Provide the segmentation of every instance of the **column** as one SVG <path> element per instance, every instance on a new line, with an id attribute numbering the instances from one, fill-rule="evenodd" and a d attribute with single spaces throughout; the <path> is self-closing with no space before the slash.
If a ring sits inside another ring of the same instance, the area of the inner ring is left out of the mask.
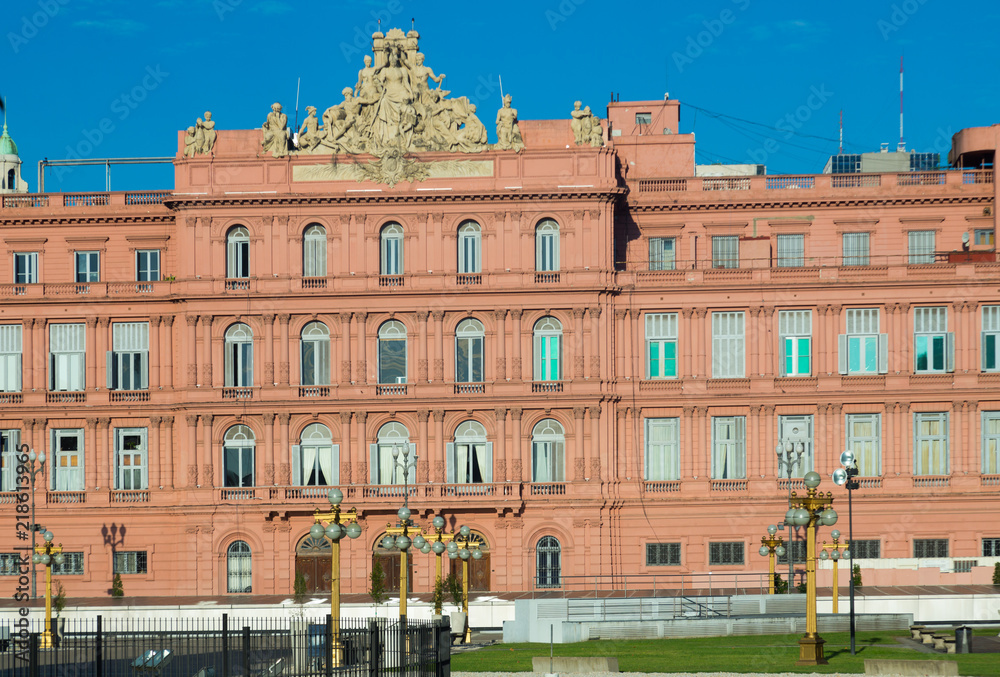
<path id="1" fill-rule="evenodd" d="M 679 330 L 679 340 L 678 351 L 679 362 L 678 377 L 682 379 L 689 378 L 693 375 L 692 358 L 696 350 L 699 349 L 695 344 L 692 335 L 692 323 L 693 310 L 690 308 L 684 308 L 680 310 L 681 320 Z"/>
<path id="2" fill-rule="evenodd" d="M 496 348 L 496 371 L 493 381 L 502 382 L 506 380 L 506 335 L 505 326 L 506 310 L 494 310 L 494 317 L 496 325 L 496 336 L 495 340 Z"/>
<path id="3" fill-rule="evenodd" d="M 340 480 L 342 485 L 348 485 L 353 484 L 352 466 L 355 461 L 352 446 L 351 426 L 352 412 L 343 410 L 340 414 L 341 426 L 340 437 L 341 441 L 340 448 Z"/>
<path id="4" fill-rule="evenodd" d="M 952 317 L 949 322 L 948 327 L 953 332 L 955 337 L 954 346 L 954 368 L 955 373 L 961 373 L 969 368 L 966 361 L 966 338 L 968 334 L 966 330 L 966 323 L 965 319 L 967 314 L 966 310 L 969 306 L 969 303 L 955 301 L 952 305 Z"/>
<path id="5" fill-rule="evenodd" d="M 576 441 L 574 453 L 573 472 L 573 480 L 578 482 L 584 480 L 585 474 L 585 463 L 587 455 L 586 450 L 586 434 L 584 420 L 585 420 L 586 408 L 582 406 L 573 407 L 574 422 L 574 436 Z"/>
<path id="6" fill-rule="evenodd" d="M 203 425 L 202 463 L 200 481 L 200 488 L 213 488 L 215 479 L 214 472 L 214 464 L 215 452 L 212 442 L 212 428 L 214 416 L 211 414 L 201 414 L 201 420 Z"/>
<path id="7" fill-rule="evenodd" d="M 165 340 L 161 345 L 165 346 L 164 354 L 164 358 L 161 364 L 161 385 L 165 388 L 173 388 L 174 384 L 173 365 L 173 351 L 175 342 L 173 337 L 172 328 L 175 318 L 171 314 L 164 317 L 164 328 Z"/>
<path id="8" fill-rule="evenodd" d="M 345 312 L 340 314 L 342 335 L 341 344 L 341 381 L 345 384 L 354 383 L 351 374 L 351 325 L 352 313 Z M 345 240 L 347 239 L 345 233 Z"/>
<path id="9" fill-rule="evenodd" d="M 815 375 L 819 376 L 827 374 L 829 371 L 827 352 L 831 333 L 828 320 L 829 305 L 819 305 L 816 309 L 816 321 L 813 331 L 815 350 L 814 364 L 815 366 L 813 370 Z M 779 365 L 778 374 L 782 373 L 785 365 Z"/>
<path id="10" fill-rule="evenodd" d="M 746 324 L 744 333 L 746 349 L 745 371 L 744 376 L 748 378 L 756 377 L 762 373 L 761 366 L 761 356 L 760 337 L 762 329 L 762 308 L 758 306 L 750 306 L 747 315 L 749 320 Z"/>
<path id="11" fill-rule="evenodd" d="M 98 417 L 86 417 L 85 422 L 86 426 L 84 446 L 86 453 L 93 454 L 94 462 L 88 462 L 85 455 L 84 462 L 84 489 L 104 487 L 101 483 L 105 467 L 102 463 L 102 455 L 99 448 L 96 429 L 98 424 Z M 46 485 L 50 488 L 54 486 L 50 477 L 45 478 Z M 46 475 L 50 475 L 47 470 Z"/>
<path id="12" fill-rule="evenodd" d="M 444 311 L 435 311 L 431 314 L 434 321 L 435 348 L 433 378 L 433 380 L 444 382 L 444 357 L 443 320 L 445 314 Z"/>
<path id="13" fill-rule="evenodd" d="M 911 354 L 913 341 L 912 323 L 909 317 L 910 303 L 901 303 L 899 306 L 899 319 L 898 324 L 900 325 L 898 337 L 902 359 L 902 364 L 901 371 L 905 373 L 912 373 L 913 369 L 913 359 Z"/>
<path id="14" fill-rule="evenodd" d="M 694 451 L 696 447 L 694 439 L 694 422 L 693 420 L 695 408 L 692 406 L 684 406 L 682 409 L 682 417 L 680 423 L 681 429 L 680 433 L 681 437 L 679 448 L 680 460 L 680 480 L 685 481 L 691 480 L 695 474 L 694 459 Z"/>
<path id="15" fill-rule="evenodd" d="M 884 403 L 884 413 L 882 417 L 882 442 L 880 450 L 881 456 L 880 463 L 883 477 L 888 477 L 892 474 L 898 476 L 900 472 L 896 457 L 896 450 L 899 445 L 899 441 L 896 432 L 897 427 L 896 414 L 897 403 L 888 402 Z"/>
<path id="16" fill-rule="evenodd" d="M 30 318 L 26 318 L 22 323 L 22 392 L 30 392 L 35 389 L 34 374 L 34 336 L 35 332 L 34 328 L 37 323 L 41 327 L 43 320 L 37 320 Z"/>
<path id="17" fill-rule="evenodd" d="M 494 468 L 495 466 L 494 482 L 506 482 L 507 451 L 506 420 L 507 409 L 498 407 L 494 411 L 497 427 L 496 438 L 494 444 Z"/>
<path id="18" fill-rule="evenodd" d="M 697 308 L 694 310 L 695 318 L 695 343 L 692 347 L 695 356 L 694 375 L 701 378 L 711 378 L 710 370 L 707 367 L 707 356 L 710 346 L 706 334 L 706 321 L 707 309 L 703 308 Z"/>
<path id="19" fill-rule="evenodd" d="M 710 445 L 710 437 L 707 433 L 708 416 L 707 418 L 708 406 L 695 407 L 694 438 L 693 452 L 694 456 L 695 479 L 700 478 L 706 480 L 710 479 L 711 466 L 710 461 L 711 450 Z"/>
<path id="20" fill-rule="evenodd" d="M 358 441 L 356 455 L 359 462 L 356 466 L 358 471 L 355 477 L 355 484 L 370 484 L 370 472 L 368 468 L 369 449 L 367 444 L 366 423 L 368 415 L 367 412 L 354 412 L 357 441 Z"/>
<path id="21" fill-rule="evenodd" d="M 774 454 L 778 441 L 777 438 L 777 421 L 775 415 L 775 405 L 771 404 L 762 405 L 761 416 L 761 425 L 764 431 L 765 444 L 763 456 L 769 459 L 775 469 L 777 471 L 777 463 Z M 768 475 L 768 468 L 765 467 L 764 474 Z M 773 477 L 777 477 L 776 471 Z"/>
<path id="22" fill-rule="evenodd" d="M 97 474 L 98 486 L 102 489 L 112 489 L 115 485 L 113 475 L 115 462 L 112 451 L 113 443 L 109 438 L 111 418 L 106 417 L 97 418 L 96 443 L 98 470 Z"/>
<path id="23" fill-rule="evenodd" d="M 161 473 L 161 466 L 158 460 L 163 456 L 160 452 L 160 425 L 162 421 L 162 417 L 158 416 L 151 416 L 147 442 L 147 468 L 148 480 L 147 487 L 151 489 L 155 487 L 162 488 L 163 484 Z"/>
<path id="24" fill-rule="evenodd" d="M 982 467 L 980 456 L 974 451 L 980 448 L 980 441 L 981 437 L 978 431 L 981 418 L 978 407 L 979 401 L 967 401 L 965 403 L 967 415 L 966 416 L 967 442 L 965 446 L 964 468 L 962 468 L 964 474 L 980 475 Z"/>
<path id="25" fill-rule="evenodd" d="M 263 380 L 261 385 L 267 387 L 273 386 L 276 382 L 274 364 L 274 338 L 273 323 L 276 315 L 272 313 L 266 313 L 263 315 L 264 329 L 263 354 Z"/>
<path id="26" fill-rule="evenodd" d="M 601 364 L 600 331 L 599 320 L 602 310 L 600 306 L 589 309 L 591 329 L 590 378 L 601 380 Z"/>
<path id="27" fill-rule="evenodd" d="M 617 408 L 617 423 L 615 432 L 617 440 L 616 448 L 617 450 L 617 457 L 609 459 L 609 479 L 615 478 L 620 482 L 623 474 L 628 478 L 632 478 L 631 467 L 631 454 L 628 449 L 627 442 L 625 435 L 626 431 L 626 416 L 628 411 L 628 407 L 620 404 Z"/>
<path id="28" fill-rule="evenodd" d="M 522 409 L 518 407 L 510 409 L 512 424 L 512 434 L 513 450 L 509 457 L 508 482 L 523 482 L 522 471 L 523 445 L 521 426 Z"/>
<path id="29" fill-rule="evenodd" d="M 159 461 L 160 473 L 160 484 L 163 488 L 172 489 L 175 487 L 175 474 L 172 465 L 175 461 L 173 439 L 173 430 L 174 416 L 166 416 L 161 418 L 164 425 L 164 452 L 161 456 Z"/>
<path id="30" fill-rule="evenodd" d="M 428 420 L 431 412 L 426 409 L 417 410 L 418 428 L 418 463 L 416 469 L 417 482 L 426 484 L 429 480 L 429 467 L 440 459 L 443 453 L 444 445 L 437 443 L 432 448 L 429 444 L 428 433 Z"/>
<path id="31" fill-rule="evenodd" d="M 149 324 L 149 345 L 148 374 L 148 384 L 149 390 L 154 390 L 158 388 L 160 384 L 159 374 L 161 358 L 160 357 L 160 329 L 161 318 L 158 316 L 151 316 Z"/>
<path id="32" fill-rule="evenodd" d="M 589 408 L 591 427 L 591 443 L 589 448 L 590 466 L 588 479 L 592 479 L 600 482 L 601 478 L 601 450 L 602 448 L 600 430 L 601 405 L 598 404 Z"/>
<path id="33" fill-rule="evenodd" d="M 624 332 L 623 336 L 624 358 L 625 362 L 624 371 L 624 377 L 628 380 L 637 378 L 635 371 L 635 345 L 634 320 L 637 315 L 636 311 L 632 310 L 624 310 L 623 321 Z"/>
<path id="34" fill-rule="evenodd" d="M 280 324 L 280 346 L 279 353 L 280 357 L 279 374 L 279 382 L 281 386 L 289 386 L 289 326 L 290 315 L 287 313 L 280 313 L 278 317 Z"/>
<path id="35" fill-rule="evenodd" d="M 86 320 L 86 363 L 85 388 L 92 390 L 99 386 L 103 387 L 105 384 L 98 384 L 97 380 L 96 365 L 96 358 L 98 354 L 104 355 L 101 350 L 102 346 L 98 343 L 96 335 L 97 318 L 89 317 Z M 106 322 L 108 318 L 101 318 L 102 321 Z M 104 323 L 103 328 L 108 326 Z"/>
<path id="36" fill-rule="evenodd" d="M 197 484 L 197 431 L 198 415 L 190 414 L 185 416 L 185 420 L 187 425 L 187 444 L 185 449 L 182 449 L 181 456 L 182 463 L 180 471 L 186 475 L 186 486 L 193 489 Z"/>
<path id="37" fill-rule="evenodd" d="M 964 403 L 956 400 L 952 405 L 951 419 L 949 423 L 949 445 L 948 474 L 958 474 L 968 470 L 966 452 L 968 448 L 966 435 L 967 431 L 965 424 Z"/>
<path id="38" fill-rule="evenodd" d="M 417 371 L 417 378 L 419 382 L 429 382 L 429 359 L 428 355 L 429 351 L 428 339 L 427 320 L 429 315 L 429 311 L 417 311 L 416 316 L 418 321 L 419 339 L 419 359 Z"/>
<path id="39" fill-rule="evenodd" d="M 842 306 L 835 304 L 829 307 L 829 313 L 828 326 L 833 325 L 832 331 L 827 332 L 829 340 L 827 346 L 827 358 L 828 372 L 834 374 L 839 373 L 839 369 L 837 349 L 839 348 L 839 339 L 836 338 L 839 334 L 841 326 L 841 318 Z"/>
<path id="40" fill-rule="evenodd" d="M 520 309 L 512 309 L 510 312 L 513 319 L 512 341 L 513 347 L 513 355 L 511 369 L 511 378 L 514 382 L 523 380 L 522 371 L 522 345 L 521 322 L 523 311 Z M 515 453 L 514 458 L 519 458 L 520 452 Z"/>
<path id="41" fill-rule="evenodd" d="M 280 447 L 281 453 L 275 460 L 277 475 L 277 484 L 283 486 L 289 486 L 291 483 L 290 435 L 289 426 L 291 415 L 286 412 L 277 413 L 277 418 L 279 422 L 280 434 Z"/>
<path id="42" fill-rule="evenodd" d="M 215 358 L 213 351 L 213 345 L 211 333 L 212 329 L 213 316 L 209 315 L 201 315 L 200 319 L 202 342 L 202 353 L 200 383 L 203 387 L 211 388 L 216 386 L 213 382 L 213 365 Z"/>
<path id="43" fill-rule="evenodd" d="M 956 341 L 962 340 L 965 345 L 967 358 L 965 369 L 971 372 L 977 372 L 980 368 L 979 347 L 981 343 L 979 321 L 980 314 L 978 302 L 966 302 L 965 307 L 965 320 L 962 336 L 956 336 Z"/>
<path id="44" fill-rule="evenodd" d="M 761 405 L 751 404 L 749 410 L 747 433 L 746 458 L 747 462 L 747 479 L 753 479 L 764 476 L 763 459 L 765 457 L 764 436 L 760 417 Z"/>
<path id="45" fill-rule="evenodd" d="M 625 322 L 626 310 L 617 308 L 614 312 L 614 322 L 612 332 L 612 339 L 614 348 L 611 354 L 613 374 L 612 378 L 616 379 L 625 380 L 627 373 L 627 363 L 629 350 L 629 346 L 625 332 Z"/>
<path id="46" fill-rule="evenodd" d="M 366 324 L 368 313 L 364 312 L 357 312 L 355 316 L 357 323 L 358 360 L 356 372 L 356 378 L 359 383 L 366 384 L 368 381 L 368 367 L 366 354 L 367 346 L 367 341 L 366 332 L 367 328 Z"/>
<path id="47" fill-rule="evenodd" d="M 586 359 L 586 354 L 585 341 L 583 327 L 583 321 L 586 311 L 584 308 L 574 308 L 572 312 L 574 320 L 574 346 L 573 350 L 574 376 L 575 379 L 583 379 Z"/>
<path id="48" fill-rule="evenodd" d="M 445 439 L 444 425 L 445 411 L 442 409 L 436 409 L 432 411 L 435 424 L 435 444 L 444 450 L 446 442 Z M 434 463 L 434 477 L 433 481 L 436 483 L 445 483 L 447 477 L 445 463 L 439 461 Z"/>
<path id="49" fill-rule="evenodd" d="M 262 415 L 264 426 L 264 453 L 262 461 L 263 475 L 263 481 L 256 484 L 277 486 L 274 445 L 274 427 L 275 413 L 271 412 L 267 412 Z"/>
<path id="50" fill-rule="evenodd" d="M 763 306 L 762 324 L 763 324 L 761 336 L 758 346 L 763 345 L 762 355 L 759 372 L 765 376 L 770 377 L 774 377 L 781 373 L 780 368 L 776 368 L 777 364 L 775 353 L 776 338 L 778 337 L 774 320 L 775 310 L 773 306 Z"/>
<path id="51" fill-rule="evenodd" d="M 898 472 L 905 476 L 912 476 L 913 467 L 912 438 L 913 429 L 912 420 L 910 414 L 910 405 L 907 403 L 900 403 L 897 417 L 898 431 L 899 431 L 898 438 L 901 442 L 896 450 L 896 467 Z"/>

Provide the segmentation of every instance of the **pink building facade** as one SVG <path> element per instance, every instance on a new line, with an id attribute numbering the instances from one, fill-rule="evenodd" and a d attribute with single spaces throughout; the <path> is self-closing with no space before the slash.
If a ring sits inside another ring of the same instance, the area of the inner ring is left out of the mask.
<path id="1" fill-rule="evenodd" d="M 4 195 L 0 213 L 0 344 L 2 348 L 3 574 L 14 560 L 16 443 L 47 452 L 36 495 L 39 518 L 70 555 L 61 579 L 71 597 L 106 595 L 116 569 L 128 595 L 290 594 L 297 570 L 314 590 L 329 590 L 329 549 L 307 535 L 331 485 L 359 512 L 362 536 L 341 548 L 344 592 L 365 592 L 374 557 L 398 568 L 378 544 L 404 498 L 401 473 L 393 473 L 392 452 L 406 445 L 418 458 L 405 489 L 415 520 L 426 528 L 435 514 L 471 527 L 489 555 L 473 567 L 473 587 L 502 592 L 544 589 L 582 590 L 631 579 L 636 587 L 670 586 L 679 574 L 766 572 L 757 548 L 768 524 L 780 522 L 804 471 L 815 468 L 834 495 L 846 535 L 846 492 L 828 479 L 847 447 L 859 455 L 861 489 L 854 496 L 856 556 L 901 564 L 870 569 L 865 583 L 986 582 L 1000 545 L 1000 274 L 994 247 L 996 185 L 990 168 L 1000 127 L 965 130 L 956 135 L 953 164 L 975 157 L 972 168 L 918 173 L 694 178 L 694 136 L 678 133 L 678 101 L 610 103 L 603 146 L 576 145 L 571 121 L 519 121 L 525 149 L 412 153 L 406 161 L 433 168 L 427 177 L 396 181 L 344 178 L 329 154 L 263 155 L 261 130 L 219 130 L 213 153 L 186 157 L 181 133 L 172 192 Z M 415 554 L 411 579 L 417 593 L 433 587 L 434 556 Z M 790 469 L 779 465 L 774 448 L 785 440 L 801 445 L 804 454 Z M 343 155 L 343 164 L 373 161 L 370 155 Z"/>

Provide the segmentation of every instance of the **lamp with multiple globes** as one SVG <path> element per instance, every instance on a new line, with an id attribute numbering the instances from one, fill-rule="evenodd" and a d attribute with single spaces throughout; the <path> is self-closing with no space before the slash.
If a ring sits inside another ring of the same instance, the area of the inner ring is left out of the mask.
<path id="1" fill-rule="evenodd" d="M 769 594 L 775 594 L 775 562 L 776 556 L 781 557 L 785 555 L 786 551 L 781 537 L 776 537 L 777 525 L 769 525 L 767 529 L 769 536 L 761 538 L 761 546 L 758 552 L 761 556 L 765 556 L 769 558 Z"/>
<path id="2" fill-rule="evenodd" d="M 54 534 L 47 530 L 42 534 L 44 543 L 35 547 L 31 563 L 45 565 L 45 629 L 40 638 L 39 647 L 44 648 L 52 648 L 54 635 L 52 624 L 52 586 L 51 571 L 53 564 L 62 565 L 65 561 L 62 545 L 53 545 Z"/>
<path id="3" fill-rule="evenodd" d="M 853 546 L 853 518 L 852 499 L 853 491 L 859 488 L 860 484 L 855 478 L 859 473 L 856 456 L 851 450 L 845 450 L 840 457 L 840 462 L 843 467 L 835 470 L 832 477 L 835 484 L 839 486 L 845 486 L 848 492 L 848 524 L 849 528 L 847 546 Z M 850 647 L 852 656 L 856 654 L 855 593 L 854 574 L 852 565 L 851 570 L 849 589 L 849 605 Z"/>

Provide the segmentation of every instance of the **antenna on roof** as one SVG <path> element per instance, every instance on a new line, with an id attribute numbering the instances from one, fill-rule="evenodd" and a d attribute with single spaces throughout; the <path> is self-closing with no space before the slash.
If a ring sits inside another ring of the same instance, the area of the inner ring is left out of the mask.
<path id="1" fill-rule="evenodd" d="M 411 17 L 411 31 L 415 30 L 414 29 L 415 19 Z"/>
<path id="2" fill-rule="evenodd" d="M 839 143 L 838 154 L 843 154 L 843 109 L 841 109 L 839 116 Z"/>
<path id="3" fill-rule="evenodd" d="M 293 133 L 295 136 L 294 142 L 297 147 L 298 122 L 299 102 L 299 96 L 301 80 L 301 76 L 297 80 L 296 100 L 295 107 L 295 121 L 293 131 Z"/>
<path id="4" fill-rule="evenodd" d="M 500 85 L 501 102 L 503 103 L 504 99 L 503 89 L 502 82 L 502 76 L 498 76 L 499 85 Z"/>
<path id="5" fill-rule="evenodd" d="M 901 54 L 900 61 L 899 83 L 900 97 L 900 120 L 899 141 L 897 149 L 898 152 L 905 152 L 904 129 L 904 93 L 903 81 L 904 77 L 903 58 Z"/>

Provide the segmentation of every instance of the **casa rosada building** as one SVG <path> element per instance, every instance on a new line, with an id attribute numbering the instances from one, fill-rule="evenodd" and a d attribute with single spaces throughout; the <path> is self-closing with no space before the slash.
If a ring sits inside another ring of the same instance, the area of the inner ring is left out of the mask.
<path id="1" fill-rule="evenodd" d="M 553 589 L 680 586 L 680 574 L 765 572 L 768 561 L 756 553 L 768 524 L 780 522 L 805 471 L 817 470 L 847 529 L 847 493 L 829 480 L 845 448 L 858 455 L 860 489 L 853 495 L 855 548 L 867 584 L 988 582 L 1000 540 L 1000 266 L 993 247 L 997 190 L 992 168 L 1000 127 L 966 129 L 955 135 L 950 160 L 957 169 L 900 173 L 697 177 L 693 135 L 679 133 L 679 101 L 612 102 L 605 120 L 568 113 L 565 120 L 520 120 L 506 103 L 497 145 L 472 138 L 474 107 L 418 87 L 413 50 L 376 42 L 377 99 L 328 109 L 321 126 L 302 127 L 296 151 L 279 108 L 256 131 L 199 125 L 179 134 L 174 189 L 162 192 L 6 193 L 0 211 L 0 353 L 4 575 L 16 570 L 16 445 L 48 454 L 35 491 L 38 518 L 68 553 L 59 579 L 72 597 L 106 595 L 117 570 L 127 595 L 290 594 L 298 571 L 312 591 L 329 590 L 329 544 L 309 539 L 309 529 L 333 485 L 358 512 L 362 535 L 341 548 L 344 592 L 365 592 L 375 556 L 397 573 L 399 559 L 379 546 L 404 499 L 403 470 L 393 471 L 394 449 L 417 459 L 406 484 L 409 508 L 425 532 L 434 514 L 470 527 L 488 556 L 473 563 L 472 587 L 502 592 Z M 434 555 L 411 557 L 414 592 L 433 587 Z M 803 451 L 790 467 L 777 462 L 779 440 Z M 411 100 L 391 79 L 410 68 Z M 466 116 L 460 129 L 436 115 Z"/>

